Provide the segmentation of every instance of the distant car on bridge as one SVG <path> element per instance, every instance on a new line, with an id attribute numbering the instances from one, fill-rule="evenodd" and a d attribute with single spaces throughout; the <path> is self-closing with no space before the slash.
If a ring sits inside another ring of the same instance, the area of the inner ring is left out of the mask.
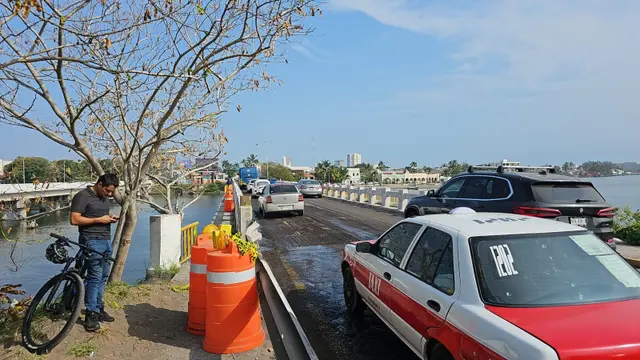
<path id="1" fill-rule="evenodd" d="M 419 358 L 431 360 L 474 359 L 589 359 L 640 358 L 640 275 L 620 256 L 590 231 L 582 227 L 561 222 L 516 214 L 494 213 L 478 213 L 468 208 L 457 208 L 452 213 L 408 218 L 397 223 L 376 240 L 354 242 L 344 246 L 342 266 L 344 295 L 347 311 L 353 317 L 361 316 L 366 307 L 380 317 Z"/>
<path id="2" fill-rule="evenodd" d="M 317 180 L 309 179 L 302 179 L 298 181 L 297 185 L 301 193 L 305 196 L 314 196 L 319 198 L 322 197 L 322 188 L 321 184 Z"/>
<path id="3" fill-rule="evenodd" d="M 250 191 L 253 197 L 258 197 L 265 187 L 270 184 L 270 181 L 265 179 L 256 179 L 252 184 L 252 185 L 249 191 Z"/>
<path id="4" fill-rule="evenodd" d="M 614 212 L 614 208 L 608 204 L 591 182 L 570 176 L 556 174 L 553 168 L 543 167 L 511 166 L 470 166 L 467 172 L 454 176 L 437 190 L 430 190 L 426 195 L 410 198 L 404 212 L 405 217 L 445 213 L 456 207 L 468 207 L 480 212 L 493 212 L 512 213 L 536 217 L 552 219 L 584 227 L 592 231 L 612 248 L 616 247 L 612 228 Z"/>
<path id="5" fill-rule="evenodd" d="M 304 197 L 299 191 L 296 185 L 292 184 L 267 184 L 263 189 L 258 191 L 258 198 L 259 210 L 262 217 L 266 217 L 271 214 L 276 213 L 295 213 L 301 217 L 304 213 Z"/>

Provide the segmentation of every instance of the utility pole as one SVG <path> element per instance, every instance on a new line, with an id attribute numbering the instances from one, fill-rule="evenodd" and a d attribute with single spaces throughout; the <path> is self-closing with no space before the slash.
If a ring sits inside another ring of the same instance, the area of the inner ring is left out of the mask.
<path id="1" fill-rule="evenodd" d="M 66 160 L 63 160 L 63 183 L 67 182 L 66 181 Z"/>
<path id="2" fill-rule="evenodd" d="M 23 156 L 22 158 L 22 171 L 23 179 L 23 183 L 26 184 L 25 166 L 25 161 Z"/>

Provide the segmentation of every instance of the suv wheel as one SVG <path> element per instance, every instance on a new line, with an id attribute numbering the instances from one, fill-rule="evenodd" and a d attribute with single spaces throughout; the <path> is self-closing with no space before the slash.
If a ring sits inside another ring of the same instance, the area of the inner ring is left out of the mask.
<path id="1" fill-rule="evenodd" d="M 414 209 L 408 209 L 405 214 L 405 218 L 412 218 L 417 216 L 420 214 Z"/>

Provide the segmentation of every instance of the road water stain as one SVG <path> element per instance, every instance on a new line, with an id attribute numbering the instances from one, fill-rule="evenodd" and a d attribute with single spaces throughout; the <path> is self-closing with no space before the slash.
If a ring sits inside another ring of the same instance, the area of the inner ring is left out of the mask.
<path id="1" fill-rule="evenodd" d="M 338 227 L 348 232 L 361 240 L 368 240 L 375 239 L 379 236 L 377 236 L 369 232 L 350 226 L 339 221 L 330 219 L 329 222 L 337 227 Z"/>
<path id="2" fill-rule="evenodd" d="M 367 311 L 363 320 L 355 321 L 348 317 L 345 310 L 340 266 L 341 260 L 341 249 L 324 246 L 308 246 L 289 249 L 285 255 L 286 266 L 296 273 L 294 282 L 302 282 L 305 286 L 304 290 L 290 292 L 288 297 L 295 309 L 303 308 L 305 313 L 296 313 L 319 355 L 320 359 L 370 360 L 395 359 L 412 359 L 415 355 L 372 313 Z M 326 345 L 319 349 L 319 344 Z M 291 272 L 287 270 L 291 277 Z"/>

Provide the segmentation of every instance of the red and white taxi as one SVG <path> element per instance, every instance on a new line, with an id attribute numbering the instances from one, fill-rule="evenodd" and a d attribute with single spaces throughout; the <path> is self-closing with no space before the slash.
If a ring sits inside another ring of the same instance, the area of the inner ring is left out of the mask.
<path id="1" fill-rule="evenodd" d="M 366 307 L 379 316 L 420 358 L 432 360 L 457 359 L 473 360 L 622 359 L 640 359 L 640 274 L 614 251 L 588 230 L 561 222 L 513 214 L 477 213 L 470 209 L 460 207 L 449 214 L 431 215 L 405 219 L 393 226 L 378 239 L 348 244 L 344 247 L 342 267 L 346 307 L 351 315 L 360 316 Z"/>

